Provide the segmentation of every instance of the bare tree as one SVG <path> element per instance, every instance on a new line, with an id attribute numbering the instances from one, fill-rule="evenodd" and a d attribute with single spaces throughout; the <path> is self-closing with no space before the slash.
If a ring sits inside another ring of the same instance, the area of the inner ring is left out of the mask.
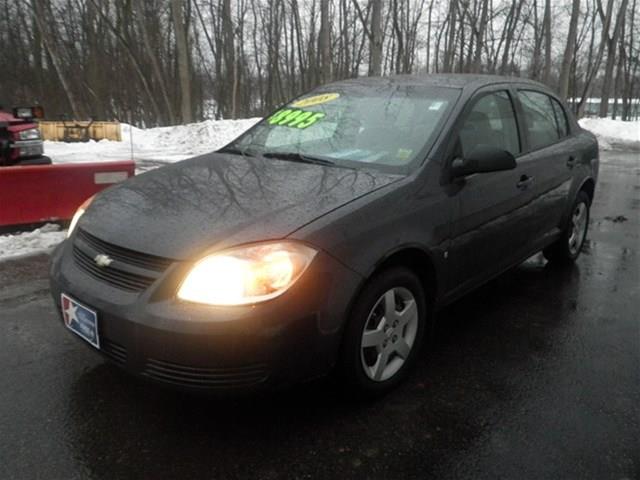
<path id="1" fill-rule="evenodd" d="M 123 119 L 145 126 L 171 124 L 209 118 L 229 118 L 264 115 L 291 98 L 331 80 L 368 75 L 417 72 L 480 72 L 530 76 L 569 97 L 578 115 L 586 113 L 587 101 L 595 90 L 603 97 L 599 113 L 628 119 L 639 113 L 632 99 L 640 97 L 640 38 L 637 18 L 637 0 L 565 0 L 561 3 L 544 0 L 189 0 L 0 0 L 3 15 L 0 19 L 0 64 L 11 68 L 0 69 L 0 102 L 7 104 L 42 102 L 51 116 L 70 114 L 81 119 L 89 113 L 105 118 Z M 563 15 L 568 2 L 567 22 L 553 20 Z M 556 62 L 552 52 L 562 52 Z M 607 102 L 613 96 L 613 112 Z"/>
<path id="2" fill-rule="evenodd" d="M 58 47 L 54 39 L 54 35 L 49 31 L 51 23 L 47 19 L 47 3 L 42 0 L 33 0 L 34 17 L 40 36 L 50 58 L 69 103 L 72 112 L 75 118 L 82 118 L 83 115 L 73 89 L 62 65 L 62 62 Z"/>
<path id="3" fill-rule="evenodd" d="M 183 9 L 183 0 L 171 0 L 171 9 L 172 13 L 175 39 L 180 86 L 181 109 L 181 119 L 183 123 L 190 123 L 194 121 L 192 110 L 191 88 L 190 59 L 188 51 L 186 28 L 184 24 Z"/>
<path id="4" fill-rule="evenodd" d="M 319 43 L 321 72 L 321 82 L 328 82 L 331 78 L 331 63 L 330 40 L 330 35 L 331 29 L 329 15 L 329 8 L 330 0 L 320 0 L 320 17 L 321 15 L 320 24 Z"/>
<path id="5" fill-rule="evenodd" d="M 605 67 L 601 97 L 600 101 L 599 114 L 600 117 L 606 117 L 608 113 L 608 106 L 611 89 L 613 73 L 620 35 L 626 14 L 628 0 L 622 0 L 617 16 L 612 37 L 606 34 L 605 40 L 607 48 L 607 59 Z"/>
<path id="6" fill-rule="evenodd" d="M 566 99 L 568 92 L 568 86 L 571 61 L 575 54 L 575 50 L 578 18 L 580 7 L 580 0 L 573 0 L 568 36 L 563 58 L 560 76 L 558 91 L 561 98 Z"/>

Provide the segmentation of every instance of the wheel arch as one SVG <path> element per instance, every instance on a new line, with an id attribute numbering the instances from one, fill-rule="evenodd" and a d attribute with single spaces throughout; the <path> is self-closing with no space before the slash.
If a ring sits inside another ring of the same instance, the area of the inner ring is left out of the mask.
<path id="1" fill-rule="evenodd" d="M 432 334 L 435 323 L 434 319 L 439 291 L 437 268 L 433 253 L 419 245 L 402 245 L 388 252 L 364 275 L 349 303 L 340 334 L 339 358 L 342 357 L 345 339 L 344 333 L 350 320 L 357 301 L 366 286 L 375 275 L 383 270 L 397 266 L 407 268 L 417 275 L 424 290 L 427 301 L 427 328 Z"/>
<path id="2" fill-rule="evenodd" d="M 392 249 L 379 259 L 363 277 L 352 298 L 346 311 L 347 312 L 344 324 L 346 324 L 351 315 L 355 303 L 365 287 L 374 275 L 383 270 L 395 266 L 399 266 L 406 267 L 417 275 L 420 281 L 428 300 L 430 313 L 434 311 L 439 294 L 438 272 L 433 254 L 421 245 L 413 244 L 405 244 Z"/>
<path id="3" fill-rule="evenodd" d="M 595 192 L 595 182 L 593 178 L 589 177 L 582 182 L 582 183 L 577 191 L 578 193 L 582 191 L 583 191 L 589 196 L 590 204 L 594 201 L 593 200 Z"/>
<path id="4" fill-rule="evenodd" d="M 432 253 L 418 245 L 405 245 L 396 248 L 385 255 L 375 264 L 367 276 L 367 280 L 380 271 L 395 266 L 401 266 L 409 269 L 419 277 L 425 293 L 432 304 L 438 296 L 438 278 L 436 266 Z"/>

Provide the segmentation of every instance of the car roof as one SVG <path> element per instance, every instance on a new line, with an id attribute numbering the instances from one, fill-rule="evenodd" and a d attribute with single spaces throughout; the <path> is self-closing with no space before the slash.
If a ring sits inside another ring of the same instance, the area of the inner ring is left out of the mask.
<path id="1" fill-rule="evenodd" d="M 526 84 L 539 89 L 548 90 L 548 87 L 538 82 L 524 78 L 519 77 L 481 74 L 430 74 L 416 75 L 413 74 L 409 75 L 396 75 L 381 77 L 361 77 L 332 83 L 328 85 L 337 86 L 358 85 L 363 87 L 381 85 L 400 85 L 404 84 L 411 85 L 439 86 L 469 90 L 475 90 L 481 87 L 494 84 L 510 83 L 517 84 Z"/>

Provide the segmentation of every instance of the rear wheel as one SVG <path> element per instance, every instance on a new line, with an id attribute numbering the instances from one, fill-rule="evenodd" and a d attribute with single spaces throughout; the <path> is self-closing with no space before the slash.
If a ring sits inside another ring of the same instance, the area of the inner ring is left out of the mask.
<path id="1" fill-rule="evenodd" d="M 366 395 L 376 395 L 384 393 L 396 386 L 406 375 L 415 361 L 424 337 L 427 314 L 426 298 L 420 281 L 416 275 L 406 268 L 395 267 L 381 272 L 371 279 L 363 289 L 355 303 L 352 315 L 346 330 L 343 344 L 340 369 L 348 387 Z"/>
<path id="2" fill-rule="evenodd" d="M 550 262 L 559 263 L 570 263 L 575 261 L 579 255 L 584 245 L 588 229 L 589 218 L 590 198 L 584 191 L 580 191 L 573 206 L 572 211 L 562 235 L 555 243 L 545 249 L 543 252 L 545 256 Z"/>

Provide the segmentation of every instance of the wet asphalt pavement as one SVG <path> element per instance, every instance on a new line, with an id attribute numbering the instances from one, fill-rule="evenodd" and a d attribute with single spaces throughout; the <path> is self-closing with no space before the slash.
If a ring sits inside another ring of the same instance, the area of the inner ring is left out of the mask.
<path id="1" fill-rule="evenodd" d="M 588 247 L 575 266 L 564 270 L 551 269 L 538 257 L 509 272 L 440 313 L 437 336 L 431 354 L 423 355 L 416 370 L 402 387 L 381 400 L 359 404 L 341 394 L 330 380 L 319 381 L 284 392 L 247 399 L 221 401 L 184 395 L 138 382 L 105 362 L 60 325 L 48 293 L 45 255 L 0 264 L 0 479 L 226 478 L 372 478 L 639 479 L 640 469 L 640 154 L 607 153 L 593 206 Z"/>

